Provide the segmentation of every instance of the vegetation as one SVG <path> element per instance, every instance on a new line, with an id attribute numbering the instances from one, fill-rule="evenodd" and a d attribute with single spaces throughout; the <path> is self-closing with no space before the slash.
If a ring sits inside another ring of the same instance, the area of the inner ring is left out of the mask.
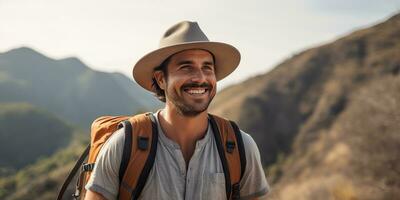
<path id="1" fill-rule="evenodd" d="M 254 77 L 242 83 L 228 88 L 218 94 L 211 108 L 211 112 L 237 121 L 242 129 L 251 134 L 258 144 L 268 179 L 272 186 L 269 199 L 298 200 L 315 199 L 366 200 L 390 200 L 400 197 L 400 133 L 400 13 L 385 22 L 369 28 L 357 31 L 333 42 L 301 52 L 281 63 L 271 72 Z M 19 160 L 7 161 L 23 168 L 17 172 L 4 168 L 0 170 L 0 199 L 10 200 L 35 198 L 42 199 L 54 199 L 61 184 L 88 140 L 88 136 L 81 133 L 74 133 L 72 142 L 66 149 L 60 150 L 48 158 L 43 158 L 27 166 L 20 165 Z M 24 117 L 44 119 L 43 115 L 39 114 L 26 105 L 8 106 L 0 108 L 0 128 L 5 134 L 9 130 L 19 130 L 20 134 L 26 129 L 7 125 L 9 119 L 28 120 Z M 85 90 L 78 92 L 84 100 L 87 93 L 90 97 L 101 98 L 105 89 L 114 82 L 96 82 L 98 78 L 88 86 L 94 76 L 93 72 L 82 73 L 77 86 Z M 11 70 L 0 73 L 0 92 L 5 91 L 10 92 L 5 96 L 1 95 L 2 100 L 16 98 L 12 93 L 19 90 L 4 90 L 8 84 L 18 89 L 29 87 L 29 81 L 38 78 L 17 77 L 20 73 L 11 74 Z M 103 103 L 91 99 L 87 101 L 61 101 L 53 105 L 74 105 L 74 117 L 88 112 L 87 105 L 97 102 L 93 109 L 104 108 Z M 113 103 L 104 107 L 115 109 L 115 96 L 111 95 L 104 101 Z M 63 98 L 77 98 L 76 93 L 65 93 Z M 19 133 L 0 138 L 2 142 Z M 0 67 L 5 63 L 0 54 Z M 46 129 L 54 123 L 42 124 Z M 37 144 L 30 149 L 39 149 L 41 145 Z M 38 128 L 38 134 L 48 134 Z M 103 73 L 99 79 L 107 79 Z M 15 149 L 10 153 L 15 154 L 19 149 Z M 117 84 L 126 85 L 125 81 Z M 33 135 L 25 137 L 34 139 Z M 126 91 L 126 87 L 118 89 Z M 18 144 L 20 148 L 26 144 Z M 54 76 L 61 74 L 57 72 Z"/>
<path id="2" fill-rule="evenodd" d="M 29 104 L 19 103 L 12 103 L 8 104 L 0 104 L 0 165 L 4 174 L 10 173 L 11 171 L 19 169 L 41 157 L 46 157 L 52 154 L 57 150 L 66 146 L 70 141 L 72 132 L 72 128 L 56 117 L 47 112 L 38 109 Z"/>
<path id="3" fill-rule="evenodd" d="M 237 121 L 242 129 L 250 133 L 258 144 L 263 162 L 267 168 L 267 176 L 274 187 L 269 199 L 396 199 L 399 195 L 400 185 L 399 152 L 398 147 L 400 143 L 398 121 L 398 107 L 400 100 L 398 83 L 400 71 L 400 13 L 380 24 L 358 31 L 330 43 L 301 52 L 283 62 L 271 71 L 224 90 L 216 98 L 212 108 L 213 112 Z"/>
<path id="4" fill-rule="evenodd" d="M 161 105 L 156 98 L 123 75 L 116 73 L 105 73 L 92 70 L 79 60 L 75 58 L 69 58 L 58 60 L 49 58 L 29 48 L 23 47 L 0 53 L 0 177 L 0 199 L 30 199 L 34 197 L 40 199 L 54 199 L 60 185 L 66 176 L 81 149 L 78 128 L 88 130 L 91 123 L 96 117 L 103 115 L 130 115 L 140 110 L 149 111 L 155 109 Z M 72 133 L 75 132 L 74 140 L 71 145 Z M 85 139 L 90 138 L 85 133 Z"/>
<path id="5" fill-rule="evenodd" d="M 374 81 L 358 90 L 349 97 L 346 108 L 329 128 L 320 131 L 317 140 L 289 155 L 284 161 L 270 167 L 267 171 L 271 173 L 275 183 L 272 199 L 319 199 L 323 197 L 330 197 L 334 199 L 396 199 L 400 194 L 400 163 L 397 159 L 400 155 L 400 137 L 399 133 L 400 127 L 399 121 L 400 117 L 400 79 L 396 76 L 388 76 Z"/>
<path id="6" fill-rule="evenodd" d="M 22 169 L 15 174 L 6 177 L 0 178 L 0 199 L 9 200 L 16 200 L 31 199 L 34 197 L 35 199 L 50 200 L 56 199 L 60 187 L 77 159 L 83 151 L 89 140 L 86 134 L 75 132 L 73 135 L 73 142 L 66 148 L 57 152 L 50 157 L 41 159 L 34 163 Z"/>

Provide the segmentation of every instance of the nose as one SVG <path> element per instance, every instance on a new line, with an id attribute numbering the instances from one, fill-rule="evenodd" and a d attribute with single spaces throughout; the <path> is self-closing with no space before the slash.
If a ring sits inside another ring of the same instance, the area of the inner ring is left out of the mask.
<path id="1" fill-rule="evenodd" d="M 206 77 L 203 71 L 202 70 L 198 70 L 197 69 L 193 70 L 191 78 L 192 83 L 193 82 L 199 82 L 201 83 L 206 81 Z"/>

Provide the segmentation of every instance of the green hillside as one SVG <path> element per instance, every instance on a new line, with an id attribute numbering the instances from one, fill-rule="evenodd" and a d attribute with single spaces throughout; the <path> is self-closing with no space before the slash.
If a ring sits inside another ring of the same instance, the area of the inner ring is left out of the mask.
<path id="1" fill-rule="evenodd" d="M 36 108 L 29 104 L 16 103 L 14 104 L 0 104 L 0 167 L 4 173 L 8 171 L 17 170 L 34 161 L 41 157 L 46 157 L 70 143 L 72 132 L 72 128 L 53 115 Z"/>
<path id="2" fill-rule="evenodd" d="M 74 133 L 73 142 L 66 148 L 57 152 L 48 158 L 44 158 L 31 165 L 25 167 L 13 175 L 5 177 L 0 177 L 0 199 L 7 200 L 22 200 L 31 199 L 52 200 L 56 199 L 59 189 L 65 178 L 74 165 L 75 161 L 82 152 L 89 141 L 87 137 L 84 137 L 85 134 L 79 133 Z"/>
<path id="3" fill-rule="evenodd" d="M 0 102 L 28 102 L 34 105 L 51 112 L 67 121 L 87 129 L 95 118 L 102 115 L 126 115 L 134 113 L 140 110 L 153 110 L 161 106 L 161 103 L 148 92 L 147 92 L 125 76 L 114 73 L 115 74 L 106 73 L 93 70 L 76 58 L 68 58 L 57 60 L 47 57 L 30 48 L 23 47 L 0 53 L 0 98 Z"/>

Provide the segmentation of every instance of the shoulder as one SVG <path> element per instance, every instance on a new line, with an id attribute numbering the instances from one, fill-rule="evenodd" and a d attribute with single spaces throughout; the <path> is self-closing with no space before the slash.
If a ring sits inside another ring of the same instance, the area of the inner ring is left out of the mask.
<path id="1" fill-rule="evenodd" d="M 93 171 L 88 182 L 85 187 L 87 189 L 101 194 L 108 199 L 116 199 L 118 193 L 119 183 L 119 169 L 124 146 L 125 134 L 125 130 L 122 128 L 113 133 L 107 140 L 102 147 L 96 159 L 96 163 Z"/>
<path id="2" fill-rule="evenodd" d="M 242 179 L 240 183 L 242 188 L 241 189 L 241 197 L 244 199 L 251 199 L 263 196 L 269 191 L 269 185 L 266 179 L 265 173 L 261 162 L 260 153 L 257 144 L 251 136 L 245 132 L 241 130 L 241 133 L 245 150 L 246 158 L 246 166 L 244 174 Z"/>
<path id="3" fill-rule="evenodd" d="M 255 144 L 255 142 L 251 135 L 250 135 L 242 130 L 240 130 L 241 134 L 244 144 L 245 145 L 251 145 Z"/>
<path id="4" fill-rule="evenodd" d="M 96 160 L 96 163 L 101 163 L 111 165 L 116 167 L 120 164 L 123 152 L 125 140 L 125 130 L 126 129 L 123 128 L 116 130 L 105 142 L 101 148 Z M 101 164 L 96 164 L 99 165 Z"/>
<path id="5" fill-rule="evenodd" d="M 120 129 L 119 129 L 112 134 L 104 144 L 101 151 L 105 151 L 102 149 L 117 150 L 121 150 L 121 152 L 124 145 L 125 139 L 125 130 L 126 129 L 122 128 Z"/>
<path id="6" fill-rule="evenodd" d="M 258 168 L 262 168 L 261 158 L 260 154 L 259 149 L 256 143 L 252 137 L 252 136 L 245 132 L 241 130 L 241 133 L 243 141 L 246 158 L 246 171 L 252 171 Z"/>
<path id="7" fill-rule="evenodd" d="M 259 151 L 256 143 L 252 137 L 252 136 L 242 130 L 240 130 L 246 154 L 246 157 L 249 156 L 257 154 L 259 154 Z"/>

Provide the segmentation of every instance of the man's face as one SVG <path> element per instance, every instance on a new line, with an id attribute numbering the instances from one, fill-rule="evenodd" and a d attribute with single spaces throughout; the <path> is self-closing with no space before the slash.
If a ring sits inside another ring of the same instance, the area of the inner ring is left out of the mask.
<path id="1" fill-rule="evenodd" d="M 160 87 L 165 91 L 166 99 L 166 103 L 176 108 L 178 112 L 185 116 L 195 116 L 207 110 L 209 105 L 216 93 L 216 80 L 213 56 L 208 51 L 202 50 L 194 49 L 192 50 L 186 50 L 178 53 L 172 56 L 167 66 L 167 77 L 159 74 L 159 83 Z"/>

